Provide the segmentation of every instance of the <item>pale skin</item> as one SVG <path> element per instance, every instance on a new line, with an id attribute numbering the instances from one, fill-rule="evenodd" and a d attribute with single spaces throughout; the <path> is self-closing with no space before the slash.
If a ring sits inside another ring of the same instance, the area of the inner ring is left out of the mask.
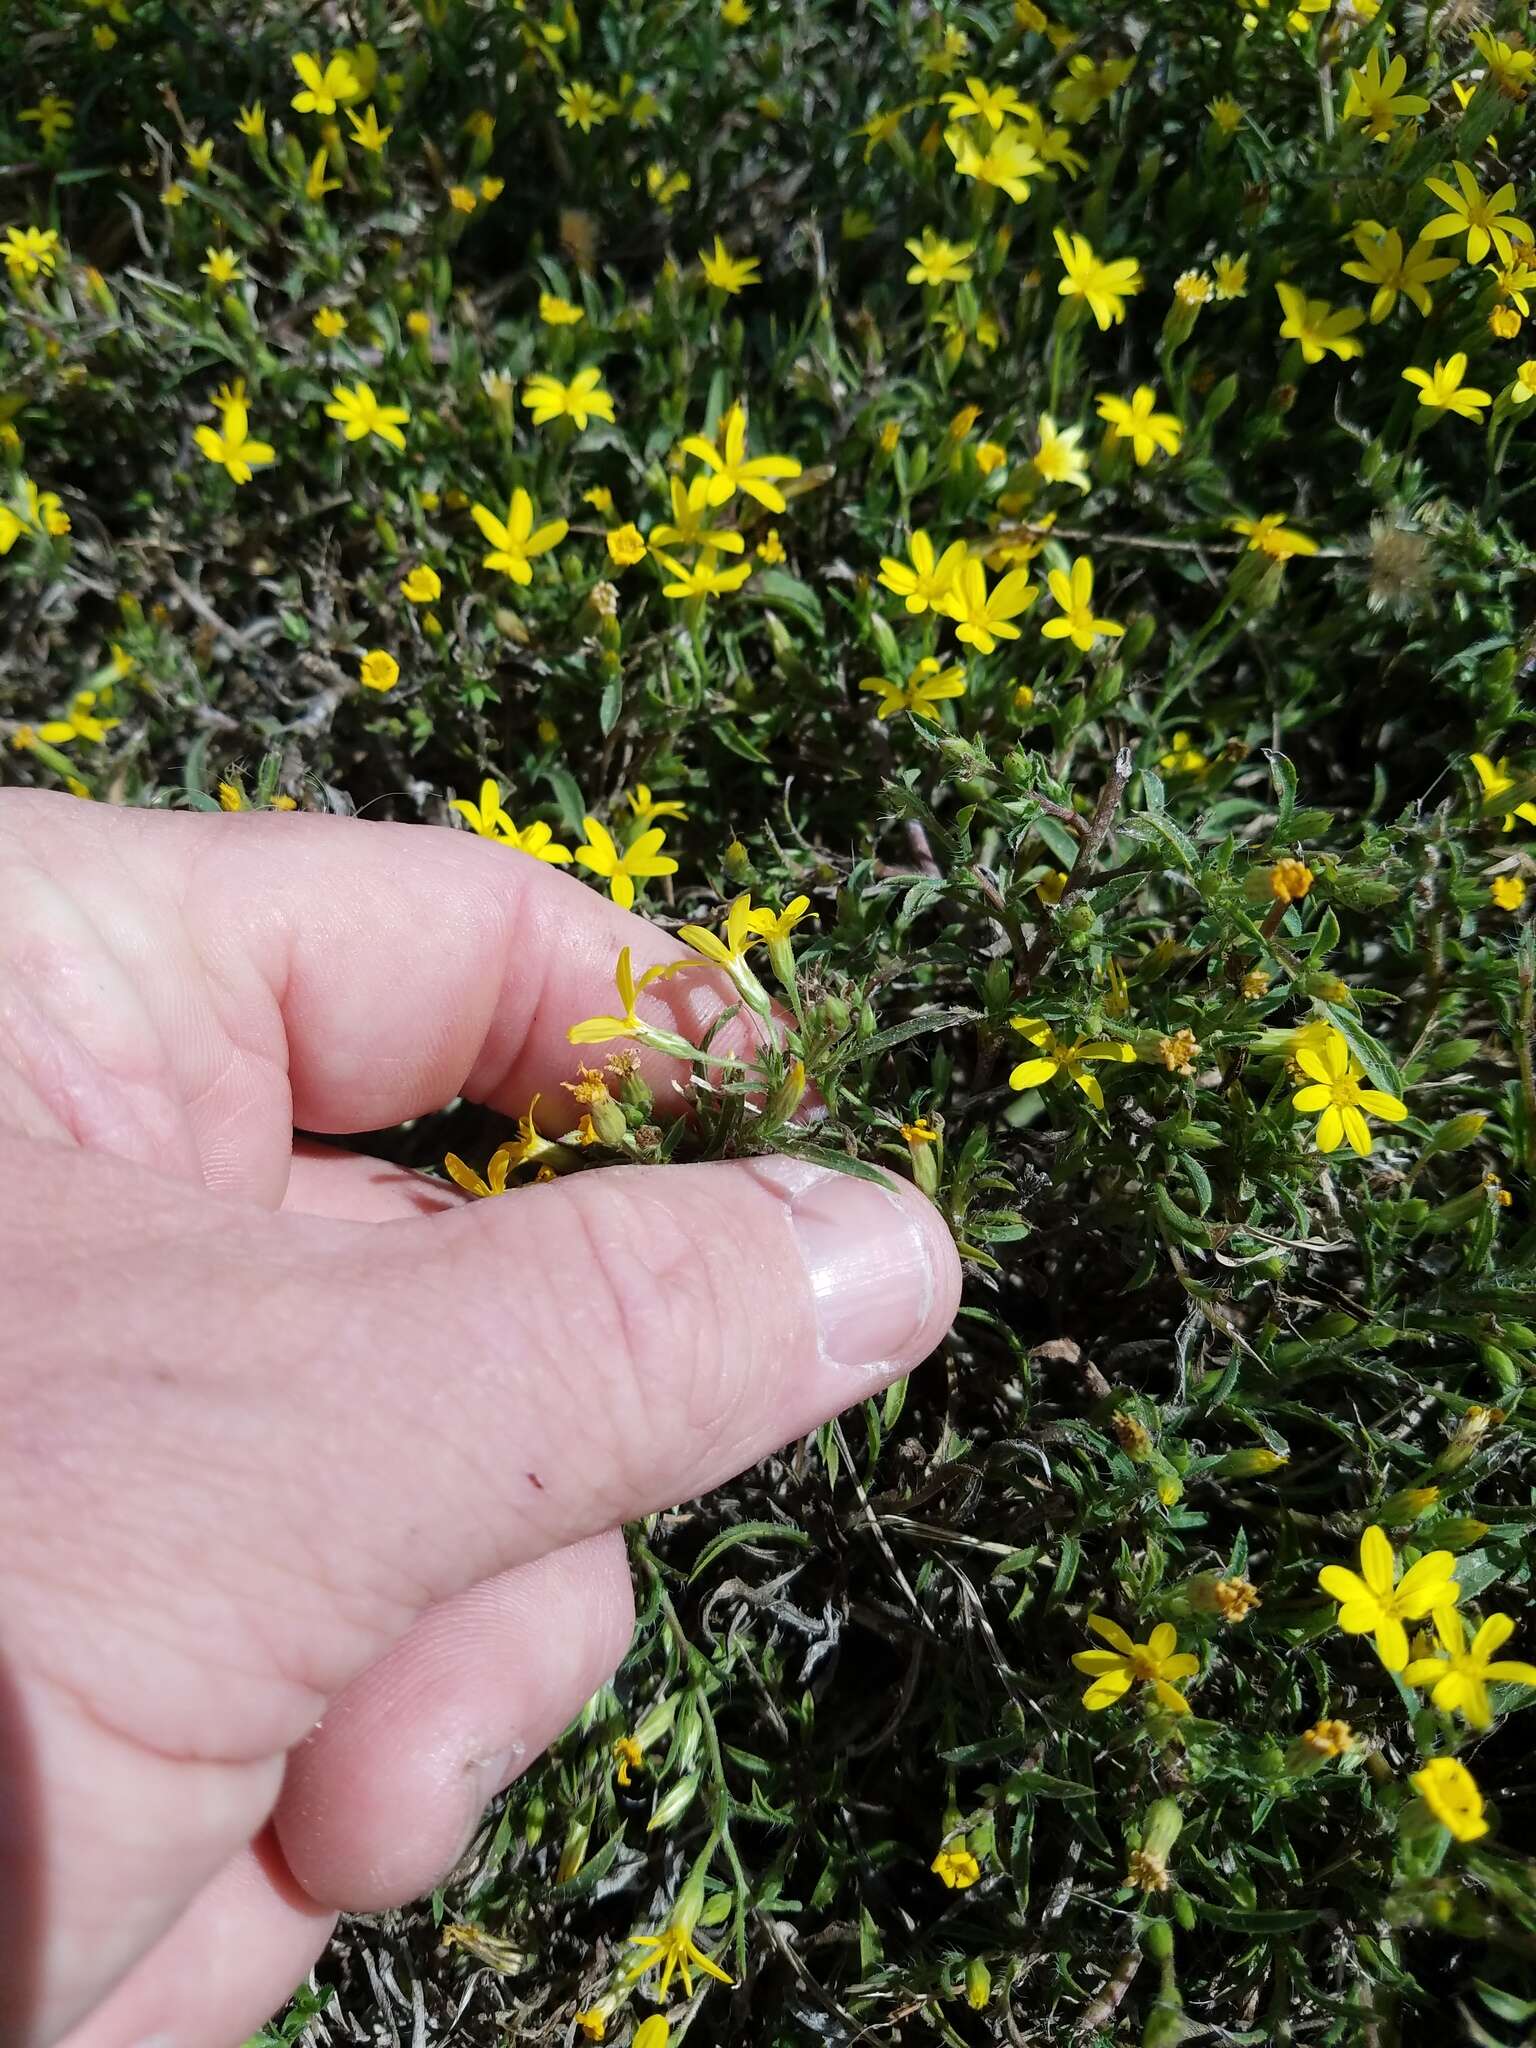
<path id="1" fill-rule="evenodd" d="M 613 963 L 628 944 L 637 974 L 685 949 L 550 867 L 466 833 L 291 815 L 201 816 L 127 810 L 16 791 L 0 795 L 0 1890 L 0 2038 L 11 2048 L 233 2048 L 280 2004 L 322 1949 L 338 1909 L 376 1910 L 417 1897 L 451 1868 L 486 1801 L 550 1741 L 622 1657 L 633 1621 L 621 1523 L 707 1489 L 918 1364 L 949 1327 L 959 1266 L 944 1224 L 919 1195 L 780 1163 L 736 1162 L 590 1173 L 483 1201 L 295 1134 L 376 1130 L 467 1095 L 513 1117 L 575 1075 L 567 1025 L 613 1009 Z M 695 1038 L 729 993 L 704 967 L 655 985 L 641 1003 L 665 1027 Z M 646 1056 L 647 1074 L 672 1102 L 678 1070 Z"/>

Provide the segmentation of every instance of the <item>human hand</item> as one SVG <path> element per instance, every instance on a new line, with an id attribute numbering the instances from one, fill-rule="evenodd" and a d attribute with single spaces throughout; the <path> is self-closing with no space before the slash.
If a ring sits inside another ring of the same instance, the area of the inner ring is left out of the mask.
<path id="1" fill-rule="evenodd" d="M 263 2021 L 322 1950 L 337 1908 L 374 1910 L 418 1896 L 452 1865 L 486 1800 L 545 1745 L 617 1664 L 633 1626 L 621 1522 L 700 1492 L 914 1367 L 949 1326 L 959 1266 L 943 1222 L 922 1198 L 783 1160 L 613 1169 L 470 1203 L 442 1184 L 292 1136 L 378 1129 L 466 1095 L 512 1114 L 574 1071 L 566 1026 L 611 1006 L 614 960 L 627 943 L 639 969 L 683 956 L 670 938 L 522 854 L 455 832 L 307 817 L 117 811 L 19 791 L 0 798 L 0 1891 L 0 2039 L 10 2048 L 225 2048 Z M 730 993 L 705 969 L 654 985 L 642 1000 L 655 1021 L 695 1039 Z"/>

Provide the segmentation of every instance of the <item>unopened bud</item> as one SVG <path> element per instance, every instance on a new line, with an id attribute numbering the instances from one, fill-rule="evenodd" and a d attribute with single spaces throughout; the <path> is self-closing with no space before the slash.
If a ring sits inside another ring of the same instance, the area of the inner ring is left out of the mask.
<path id="1" fill-rule="evenodd" d="M 987 2004 L 991 1993 L 991 1974 L 985 1962 L 980 1957 L 972 1957 L 967 1963 L 964 1975 L 965 1995 L 970 2008 L 977 2011 L 983 2010 Z"/>
<path id="2" fill-rule="evenodd" d="M 1265 1476 L 1290 1462 L 1287 1456 L 1266 1447 L 1255 1447 L 1229 1452 L 1219 1459 L 1211 1469 L 1214 1476 L 1240 1478 Z"/>
<path id="3" fill-rule="evenodd" d="M 647 1825 L 647 1833 L 670 1827 L 682 1817 L 692 1803 L 699 1789 L 700 1777 L 698 1773 L 691 1773 L 672 1787 L 658 1803 Z"/>

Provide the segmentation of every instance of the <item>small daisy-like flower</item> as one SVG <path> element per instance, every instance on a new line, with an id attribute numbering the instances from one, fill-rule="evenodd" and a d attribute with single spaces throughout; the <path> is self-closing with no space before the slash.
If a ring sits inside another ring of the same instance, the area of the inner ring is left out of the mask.
<path id="1" fill-rule="evenodd" d="M 1434 1758 L 1411 1777 L 1411 1782 L 1432 1815 L 1457 1841 L 1465 1843 L 1480 1839 L 1489 1832 L 1482 1794 L 1471 1771 L 1455 1757 Z"/>
<path id="2" fill-rule="evenodd" d="M 1366 1114 L 1394 1123 L 1403 1121 L 1409 1115 L 1405 1104 L 1394 1096 L 1362 1084 L 1366 1078 L 1354 1062 L 1343 1036 L 1332 1031 L 1319 1047 L 1303 1046 L 1295 1055 L 1296 1063 L 1309 1082 L 1293 1095 L 1293 1105 L 1300 1114 L 1317 1114 L 1316 1140 L 1319 1150 L 1328 1155 L 1346 1139 L 1357 1155 L 1367 1157 L 1373 1148 Z"/>
<path id="3" fill-rule="evenodd" d="M 1093 1614 L 1087 1618 L 1087 1627 L 1111 1646 L 1106 1650 L 1090 1650 L 1073 1655 L 1073 1667 L 1093 1680 L 1082 1699 L 1089 1711 L 1101 1711 L 1123 1697 L 1136 1683 L 1149 1685 L 1160 1705 L 1175 1715 L 1187 1715 L 1192 1709 L 1173 1681 L 1193 1676 L 1199 1669 L 1199 1659 L 1191 1653 L 1178 1651 L 1176 1629 L 1166 1621 L 1155 1627 L 1146 1643 L 1135 1642 L 1126 1631 L 1105 1616 Z"/>
<path id="4" fill-rule="evenodd" d="M 1461 1589 L 1454 1577 L 1456 1559 L 1449 1550 L 1432 1551 L 1419 1558 L 1401 1578 L 1397 1577 L 1397 1558 L 1383 1530 L 1374 1524 L 1365 1530 L 1359 1548 L 1359 1572 L 1334 1564 L 1320 1570 L 1318 1582 L 1322 1591 L 1340 1604 L 1335 1624 L 1346 1634 L 1373 1634 L 1380 1662 L 1390 1671 L 1405 1672 L 1409 1662 L 1409 1643 L 1404 1621 L 1418 1621 L 1434 1610 L 1456 1604 Z"/>

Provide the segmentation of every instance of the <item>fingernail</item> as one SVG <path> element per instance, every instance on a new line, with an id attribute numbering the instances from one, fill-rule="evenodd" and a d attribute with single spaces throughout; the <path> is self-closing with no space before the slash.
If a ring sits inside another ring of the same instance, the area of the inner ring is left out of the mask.
<path id="1" fill-rule="evenodd" d="M 833 1365 L 870 1372 L 901 1370 L 919 1362 L 914 1350 L 934 1308 L 936 1289 L 936 1246 L 913 1196 L 905 1197 L 874 1184 L 804 1162 L 781 1158 L 756 1163 L 789 1199 L 791 1221 L 815 1301 L 822 1354 Z"/>

